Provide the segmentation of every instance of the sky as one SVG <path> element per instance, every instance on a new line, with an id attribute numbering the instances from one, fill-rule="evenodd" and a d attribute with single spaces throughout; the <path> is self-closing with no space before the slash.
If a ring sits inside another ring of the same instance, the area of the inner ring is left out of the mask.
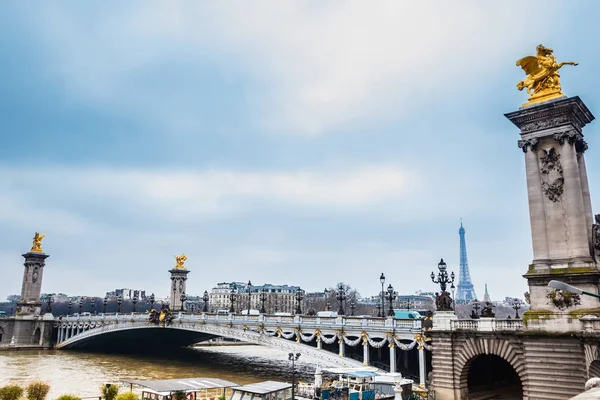
<path id="1" fill-rule="evenodd" d="M 522 297 L 527 288 L 523 275 L 532 259 L 523 152 L 517 148 L 518 130 L 502 114 L 517 110 L 528 96 L 515 87 L 525 74 L 514 61 L 534 53 L 538 43 L 553 48 L 559 61 L 578 61 L 578 67 L 564 67 L 560 75 L 566 96 L 579 95 L 593 113 L 600 114 L 598 1 L 409 2 L 309 1 L 202 2 L 92 1 L 3 2 L 0 22 L 0 299 L 21 291 L 23 253 L 29 250 L 34 232 L 44 232 L 43 250 L 48 254 L 41 291 L 96 296 L 117 288 L 138 288 L 166 297 L 169 293 L 169 272 L 178 254 L 187 254 L 188 294 L 199 294 L 221 282 L 250 280 L 254 283 L 293 284 L 313 292 L 344 281 L 366 296 L 378 293 L 380 273 L 402 294 L 436 290 L 429 277 L 442 257 L 458 275 L 460 220 L 465 226 L 471 277 L 481 298 L 486 281 L 492 298 Z M 600 212 L 600 129 L 598 120 L 584 130 L 590 148 L 586 154 L 594 211 Z"/>

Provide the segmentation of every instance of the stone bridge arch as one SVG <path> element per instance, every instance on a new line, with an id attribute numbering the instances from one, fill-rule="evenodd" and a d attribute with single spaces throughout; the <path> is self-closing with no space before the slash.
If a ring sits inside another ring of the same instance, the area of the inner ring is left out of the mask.
<path id="1" fill-rule="evenodd" d="M 349 358 L 341 357 L 337 354 L 324 350 L 320 350 L 312 346 L 299 341 L 289 340 L 273 334 L 246 329 L 208 324 L 178 323 L 163 327 L 147 323 L 131 322 L 114 324 L 106 324 L 96 328 L 84 331 L 56 345 L 56 349 L 65 349 L 81 347 L 103 336 L 112 335 L 126 332 L 135 335 L 141 332 L 151 333 L 150 330 L 159 333 L 191 333 L 192 336 L 186 335 L 183 340 L 188 340 L 189 344 L 199 341 L 194 339 L 201 337 L 207 338 L 225 337 L 276 348 L 286 351 L 303 353 L 320 360 L 325 365 L 347 367 L 363 367 L 362 362 Z"/>
<path id="2" fill-rule="evenodd" d="M 469 390 L 468 381 L 470 367 L 475 360 L 481 356 L 496 356 L 503 360 L 510 365 L 520 380 L 521 387 L 523 398 L 526 398 L 525 391 L 527 377 L 522 345 L 513 340 L 497 337 L 470 337 L 465 339 L 462 345 L 455 350 L 456 357 L 454 370 L 455 378 L 461 399 L 467 399 Z"/>

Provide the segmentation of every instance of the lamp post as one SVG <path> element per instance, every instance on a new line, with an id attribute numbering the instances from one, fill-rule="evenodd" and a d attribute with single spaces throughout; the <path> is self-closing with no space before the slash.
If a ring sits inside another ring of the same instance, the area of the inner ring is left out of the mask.
<path id="1" fill-rule="evenodd" d="M 48 296 L 46 303 L 47 303 L 46 308 L 46 313 L 51 313 L 52 311 L 52 303 L 54 303 L 54 300 L 52 296 Z"/>
<path id="2" fill-rule="evenodd" d="M 393 301 L 396 297 L 393 286 L 390 283 L 387 289 L 387 293 L 386 296 L 389 303 L 389 307 L 387 315 L 390 316 L 394 316 L 393 303 Z"/>
<path id="3" fill-rule="evenodd" d="M 455 286 L 453 282 L 452 282 L 450 286 L 450 289 L 452 293 L 452 299 L 455 300 Z"/>
<path id="4" fill-rule="evenodd" d="M 210 297 L 209 299 L 209 295 L 207 291 L 208 290 L 205 290 L 203 296 L 203 312 L 206 313 L 208 312 L 208 304 Z"/>
<path id="5" fill-rule="evenodd" d="M 135 292 L 134 295 L 134 296 L 132 300 L 133 305 L 133 309 L 132 310 L 134 314 L 136 311 L 136 305 L 138 301 L 138 296 Z"/>
<path id="6" fill-rule="evenodd" d="M 73 302 L 71 298 L 68 303 L 68 315 L 72 314 L 71 313 L 71 308 L 73 304 Z"/>
<path id="7" fill-rule="evenodd" d="M 277 313 L 278 311 L 278 297 L 279 296 L 275 295 L 274 300 L 274 313 Z"/>
<path id="8" fill-rule="evenodd" d="M 229 312 L 232 313 L 234 313 L 235 312 L 234 305 L 236 299 L 236 295 L 234 287 L 232 287 L 230 293 L 229 297 L 230 301 L 230 308 Z"/>
<path id="9" fill-rule="evenodd" d="M 78 304 L 79 304 L 79 314 L 81 314 L 83 310 L 83 304 L 85 297 L 80 297 Z"/>
<path id="10" fill-rule="evenodd" d="M 518 310 L 521 308 L 521 304 L 519 300 L 515 300 L 517 301 L 514 301 L 512 308 L 515 309 L 515 318 L 517 319 L 521 318 L 519 316 Z"/>
<path id="11" fill-rule="evenodd" d="M 412 300 L 408 299 L 402 303 L 402 306 L 408 310 L 406 311 L 410 311 L 411 308 L 414 308 L 415 304 Z"/>
<path id="12" fill-rule="evenodd" d="M 250 279 L 246 285 L 248 293 L 248 300 L 247 315 L 251 314 L 250 313 L 251 301 L 251 289 L 252 285 Z"/>
<path id="13" fill-rule="evenodd" d="M 121 305 L 123 301 L 122 297 L 120 294 L 117 299 L 117 313 L 121 313 Z"/>
<path id="14" fill-rule="evenodd" d="M 301 303 L 304 297 L 300 288 L 299 288 L 296 290 L 295 297 L 297 304 L 295 312 L 295 314 L 300 315 L 302 314 Z"/>
<path id="15" fill-rule="evenodd" d="M 449 295 L 446 289 L 448 283 L 454 284 L 455 276 L 454 272 L 452 272 L 449 277 L 447 270 L 447 266 L 442 258 L 438 266 L 439 273 L 437 275 L 437 281 L 435 274 L 431 272 L 430 276 L 433 283 L 440 285 L 441 292 L 436 300 L 438 311 L 453 311 L 452 303 L 452 299 L 449 299 Z"/>
<path id="16" fill-rule="evenodd" d="M 350 304 L 351 316 L 354 316 L 354 311 L 356 307 L 355 301 L 355 297 L 353 295 L 350 300 Z"/>
<path id="17" fill-rule="evenodd" d="M 184 306 L 184 304 L 187 298 L 185 294 L 186 293 L 182 293 L 180 297 L 181 305 L 180 311 L 185 311 Z"/>
<path id="18" fill-rule="evenodd" d="M 108 302 L 108 297 L 107 299 L 106 295 L 103 301 L 103 314 L 106 314 L 106 310 Z"/>
<path id="19" fill-rule="evenodd" d="M 473 309 L 472 311 L 471 318 L 474 319 L 478 319 L 479 317 L 480 302 L 476 299 L 472 303 L 474 311 Z"/>
<path id="20" fill-rule="evenodd" d="M 91 313 L 95 315 L 96 313 L 95 308 L 96 310 L 96 297 L 93 297 L 90 302 L 91 309 Z"/>
<path id="21" fill-rule="evenodd" d="M 381 313 L 377 315 L 379 316 L 377 317 L 384 317 L 385 302 L 385 298 L 384 296 L 385 292 L 384 291 L 385 275 L 382 273 L 380 277 L 381 289 Z"/>
<path id="22" fill-rule="evenodd" d="M 343 306 L 343 303 L 346 298 L 346 295 L 345 290 L 342 284 L 339 284 L 336 296 L 337 301 L 338 299 L 339 306 L 338 315 L 343 315 L 345 314 Z"/>
<path id="23" fill-rule="evenodd" d="M 192 302 L 191 304 L 190 302 L 190 306 L 191 314 L 195 313 L 194 312 L 194 311 L 196 304 Z"/>
<path id="24" fill-rule="evenodd" d="M 288 355 L 289 359 L 292 363 L 292 395 L 291 400 L 295 400 L 295 363 L 299 358 L 301 354 L 299 353 L 293 354 L 295 353 L 289 353 Z"/>
<path id="25" fill-rule="evenodd" d="M 378 312 L 377 316 L 380 317 L 382 316 L 381 311 L 382 309 L 381 298 L 378 298 L 376 305 L 376 307 L 378 311 Z"/>
<path id="26" fill-rule="evenodd" d="M 261 302 L 261 306 L 260 313 L 262 314 L 266 314 L 265 305 L 264 305 L 267 297 L 265 288 L 263 287 L 260 292 L 259 298 Z"/>
<path id="27" fill-rule="evenodd" d="M 149 298 L 150 305 L 151 305 L 150 309 L 154 309 L 155 296 L 154 293 L 152 293 Z"/>

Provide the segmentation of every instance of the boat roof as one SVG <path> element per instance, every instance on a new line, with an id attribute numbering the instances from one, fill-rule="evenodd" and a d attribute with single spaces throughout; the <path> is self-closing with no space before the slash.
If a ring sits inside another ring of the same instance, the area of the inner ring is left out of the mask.
<path id="1" fill-rule="evenodd" d="M 323 370 L 332 373 L 341 374 L 350 376 L 363 378 L 364 377 L 372 377 L 381 375 L 375 371 L 378 369 L 371 367 L 373 368 L 333 368 L 325 369 Z"/>
<path id="2" fill-rule="evenodd" d="M 289 383 L 274 381 L 265 381 L 242 386 L 234 387 L 233 390 L 262 395 L 287 389 L 292 388 L 292 385 Z"/>
<path id="3" fill-rule="evenodd" d="M 208 389 L 229 388 L 239 386 L 239 384 L 226 380 L 214 378 L 202 378 L 187 378 L 179 379 L 157 380 L 130 380 L 122 381 L 125 383 L 144 387 L 149 389 L 158 393 L 168 393 L 178 391 L 182 391 L 189 392 Z"/>

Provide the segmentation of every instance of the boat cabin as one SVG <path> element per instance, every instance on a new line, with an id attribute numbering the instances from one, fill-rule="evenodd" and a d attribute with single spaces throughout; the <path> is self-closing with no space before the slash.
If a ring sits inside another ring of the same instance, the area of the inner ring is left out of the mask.
<path id="1" fill-rule="evenodd" d="M 237 383 L 215 378 L 185 378 L 183 379 L 155 380 L 139 380 L 123 381 L 123 384 L 129 386 L 130 391 L 134 391 L 139 394 L 142 400 L 173 400 L 173 393 L 180 392 L 185 393 L 185 400 L 217 400 L 220 396 L 225 398 L 232 392 L 231 388 L 239 386 Z"/>
<path id="2" fill-rule="evenodd" d="M 292 385 L 289 383 L 274 381 L 265 381 L 242 386 L 239 386 L 232 388 L 232 394 L 229 400 L 287 400 L 292 398 Z"/>

